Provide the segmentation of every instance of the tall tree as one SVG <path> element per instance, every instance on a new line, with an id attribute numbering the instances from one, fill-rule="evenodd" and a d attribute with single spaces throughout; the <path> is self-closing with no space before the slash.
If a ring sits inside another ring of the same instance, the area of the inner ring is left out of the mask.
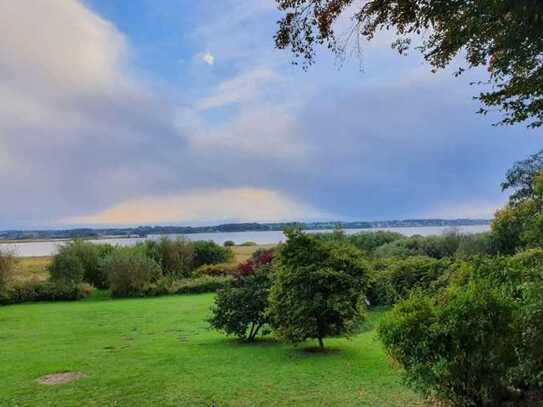
<path id="1" fill-rule="evenodd" d="M 402 53 L 408 50 L 414 37 L 420 37 L 420 43 L 417 47 L 435 70 L 446 67 L 458 53 L 465 57 L 465 65 L 455 72 L 458 76 L 467 68 L 485 66 L 489 73 L 488 90 L 479 94 L 478 98 L 482 104 L 481 113 L 485 114 L 492 108 L 499 108 L 504 115 L 500 123 L 508 125 L 524 122 L 530 127 L 539 127 L 543 125 L 543 0 L 368 0 L 361 2 L 353 0 L 276 0 L 279 8 L 284 12 L 275 39 L 278 49 L 291 48 L 296 57 L 302 58 L 305 68 L 314 62 L 316 45 L 324 45 L 337 54 L 343 53 L 348 42 L 340 44 L 334 30 L 334 24 L 343 13 L 352 13 L 353 28 L 348 38 L 372 40 L 377 32 L 384 30 L 395 30 L 396 36 L 392 46 Z"/>

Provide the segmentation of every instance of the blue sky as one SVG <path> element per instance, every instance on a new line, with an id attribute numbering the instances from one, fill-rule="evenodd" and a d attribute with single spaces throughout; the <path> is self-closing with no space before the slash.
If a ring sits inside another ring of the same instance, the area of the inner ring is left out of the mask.
<path id="1" fill-rule="evenodd" d="M 186 0 L 22 0 L 0 4 L 0 23 L 6 32 L 0 39 L 0 187 L 2 191 L 0 229 L 89 225 L 194 224 L 239 221 L 324 220 L 370 220 L 421 217 L 489 217 L 507 199 L 498 187 L 510 165 L 541 148 L 541 129 L 492 127 L 500 115 L 478 116 L 477 89 L 468 83 L 485 77 L 485 71 L 470 72 L 459 79 L 450 74 L 461 60 L 456 61 L 451 70 L 433 74 L 416 52 L 401 58 L 390 49 L 390 35 L 384 32 L 374 42 L 364 45 L 361 59 L 349 58 L 341 65 L 327 52 L 318 53 L 317 64 L 305 72 L 293 65 L 290 53 L 274 49 L 273 36 L 278 15 L 273 0 L 190 1 Z M 348 19 L 341 20 L 338 32 L 348 29 Z"/>

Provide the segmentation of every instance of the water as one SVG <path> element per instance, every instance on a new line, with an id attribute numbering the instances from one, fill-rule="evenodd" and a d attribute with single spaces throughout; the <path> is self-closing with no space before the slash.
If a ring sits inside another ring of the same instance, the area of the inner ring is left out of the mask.
<path id="1" fill-rule="evenodd" d="M 259 244 L 271 244 L 278 243 L 285 240 L 285 237 L 281 231 L 248 231 L 246 232 L 206 233 L 187 234 L 185 237 L 190 240 L 210 240 L 222 245 L 225 241 L 230 240 L 238 244 L 250 241 Z M 61 241 L 41 241 L 37 242 L 11 243 L 0 243 L 0 249 L 6 249 L 14 251 L 15 255 L 20 257 L 43 256 L 50 256 L 55 254 L 59 246 L 66 242 Z M 438 235 L 452 229 L 449 227 L 435 226 L 437 227 L 415 227 L 393 228 L 357 229 L 346 229 L 345 233 L 350 234 L 380 230 L 388 230 L 403 234 L 407 236 L 418 235 L 426 236 L 433 235 Z M 97 243 L 108 243 L 113 245 L 128 246 L 144 241 L 144 238 L 129 238 L 121 239 L 98 239 L 90 241 Z M 489 225 L 472 225 L 459 227 L 454 229 L 464 233 L 474 233 L 489 231 Z M 150 235 L 147 239 L 159 239 L 158 235 Z M 319 230 L 307 232 L 326 232 L 326 230 Z M 169 235 L 175 239 L 176 235 Z"/>

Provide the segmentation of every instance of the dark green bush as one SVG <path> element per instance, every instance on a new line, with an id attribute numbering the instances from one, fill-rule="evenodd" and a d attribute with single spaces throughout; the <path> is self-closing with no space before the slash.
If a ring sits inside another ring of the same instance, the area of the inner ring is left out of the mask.
<path id="1" fill-rule="evenodd" d="M 108 288 L 108 281 L 107 276 L 100 267 L 101 260 L 113 251 L 114 247 L 108 244 L 96 244 L 79 239 L 75 239 L 60 247 L 58 252 L 54 257 L 49 271 L 53 280 L 67 281 L 72 284 L 76 284 L 82 281 L 86 282 L 98 288 L 103 289 Z M 81 268 L 83 273 L 80 281 L 80 274 Z"/>
<path id="2" fill-rule="evenodd" d="M 422 236 L 414 236 L 414 237 L 399 239 L 383 245 L 375 249 L 374 253 L 376 257 L 383 258 L 403 258 L 411 256 L 421 255 L 425 255 L 422 245 Z"/>
<path id="3" fill-rule="evenodd" d="M 397 239 L 376 248 L 374 252 L 375 256 L 383 258 L 393 258 L 395 257 L 404 258 L 412 256 L 426 256 L 438 259 L 454 257 L 468 257 L 476 255 L 485 255 L 494 254 L 495 251 L 494 242 L 490 233 L 468 234 L 462 234 L 452 230 L 437 236 L 414 236 Z"/>
<path id="4" fill-rule="evenodd" d="M 146 252 L 140 247 L 124 248 L 118 248 L 102 261 L 103 270 L 107 273 L 109 279 L 112 296 L 119 297 L 144 296 L 149 287 L 161 277 L 161 270 L 159 264 L 154 260 L 146 255 Z"/>
<path id="5" fill-rule="evenodd" d="M 88 297 L 92 292 L 92 287 L 85 284 L 79 284 L 75 285 L 49 282 L 44 282 L 28 281 L 26 282 L 13 284 L 4 294 L 0 295 L 0 304 L 4 305 L 25 303 L 28 302 L 51 301 L 76 301 Z"/>
<path id="6" fill-rule="evenodd" d="M 456 257 L 465 258 L 480 255 L 482 256 L 495 254 L 495 249 L 491 234 L 488 232 L 483 233 L 463 234 L 460 237 L 458 248 L 455 254 Z"/>
<path id="7" fill-rule="evenodd" d="M 71 286 L 81 284 L 83 281 L 85 271 L 82 259 L 78 255 L 78 254 L 71 250 L 71 246 L 67 245 L 59 248 L 59 252 L 54 257 L 48 269 L 49 270 L 50 280 L 59 285 Z"/>
<path id="8" fill-rule="evenodd" d="M 528 283 L 522 285 L 522 292 L 518 314 L 516 330 L 518 331 L 518 340 L 516 343 L 516 350 L 519 362 L 518 366 L 514 368 L 511 374 L 512 378 L 512 383 L 515 387 L 525 390 L 543 391 L 543 283 Z"/>
<path id="9" fill-rule="evenodd" d="M 408 383 L 430 398 L 437 398 L 461 406 L 480 406 L 502 399 L 508 392 L 508 374 L 517 361 L 514 350 L 516 342 L 515 327 L 515 303 L 499 288 L 495 288 L 490 281 L 474 280 L 463 286 L 449 289 L 445 294 L 435 298 L 416 293 L 398 304 L 381 325 L 379 334 L 390 356 L 402 366 Z"/>
<path id="10" fill-rule="evenodd" d="M 193 242 L 194 256 L 194 267 L 197 268 L 203 265 L 216 264 L 229 262 L 233 259 L 234 255 L 230 248 L 223 247 L 217 244 L 212 241 L 197 241 Z"/>
<path id="11" fill-rule="evenodd" d="M 363 320 L 365 312 L 364 295 L 369 282 L 369 266 L 359 249 L 348 243 L 325 240 L 297 230 L 286 231 L 287 241 L 280 248 L 274 261 L 274 278 L 269 300 L 272 326 L 280 336 L 294 343 L 304 341 L 310 338 L 317 338 L 322 349 L 324 337 L 348 335 L 355 333 Z"/>
<path id="12" fill-rule="evenodd" d="M 194 257 L 195 257 L 193 245 L 190 241 L 182 238 L 178 238 L 174 240 L 164 236 L 158 241 L 153 241 L 149 240 L 144 243 L 146 254 L 154 260 L 160 265 L 164 276 L 174 278 L 184 278 L 190 276 L 193 270 Z"/>
<path id="13" fill-rule="evenodd" d="M 439 260 L 424 256 L 414 256 L 401 259 L 386 258 L 384 259 L 376 259 L 372 261 L 373 273 L 367 293 L 368 300 L 372 306 L 383 305 L 391 305 L 408 296 L 413 289 L 420 289 L 428 291 L 435 291 L 439 288 L 447 285 L 452 262 L 446 259 Z"/>
<path id="14" fill-rule="evenodd" d="M 231 240 L 228 240 L 223 243 L 224 248 L 225 247 L 231 247 L 235 246 L 235 242 Z"/>
<path id="15" fill-rule="evenodd" d="M 348 236 L 348 240 L 357 247 L 367 254 L 372 255 L 377 248 L 385 244 L 393 242 L 404 238 L 404 236 L 398 233 L 389 231 L 375 231 L 373 232 L 362 232 L 358 233 Z"/>
<path id="16" fill-rule="evenodd" d="M 388 276 L 392 288 L 396 294 L 396 301 L 400 299 L 405 298 L 409 295 L 412 290 L 417 289 L 427 290 L 431 288 L 434 283 L 447 272 L 450 262 L 423 256 L 414 256 L 407 258 L 391 262 L 388 268 L 385 272 Z"/>
<path id="17" fill-rule="evenodd" d="M 242 339 L 249 341 L 253 341 L 259 333 L 263 326 L 268 323 L 268 317 L 267 313 L 269 292 L 271 285 L 271 270 L 270 266 L 263 266 L 248 274 L 238 275 L 228 287 L 218 291 L 212 311 L 213 315 L 209 322 L 212 327 L 218 330 L 224 331 L 228 335 L 234 335 Z"/>
<path id="18" fill-rule="evenodd" d="M 195 276 L 226 276 L 231 275 L 237 270 L 237 265 L 230 263 L 222 263 L 220 264 L 216 264 L 204 265 L 198 268 L 195 272 Z"/>

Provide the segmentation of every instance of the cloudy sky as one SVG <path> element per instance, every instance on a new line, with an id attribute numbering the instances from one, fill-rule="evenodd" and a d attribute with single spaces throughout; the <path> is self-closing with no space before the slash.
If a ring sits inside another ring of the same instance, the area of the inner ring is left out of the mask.
<path id="1" fill-rule="evenodd" d="M 449 71 L 433 74 L 416 53 L 402 58 L 390 50 L 387 32 L 365 47 L 361 59 L 349 59 L 341 66 L 326 52 L 319 56 L 317 65 L 306 72 L 291 64 L 291 54 L 274 49 L 273 36 L 278 15 L 273 0 L 67 0 L 0 0 L 0 228 L 68 227 L 79 225 L 165 224 L 201 224 L 231 221 L 325 220 L 370 220 L 417 217 L 487 217 L 506 200 L 499 187 L 507 167 L 543 146 L 540 130 L 491 127 L 498 117 L 477 115 L 476 89 L 468 83 L 484 76 L 484 72 L 473 72 L 457 80 Z"/>

